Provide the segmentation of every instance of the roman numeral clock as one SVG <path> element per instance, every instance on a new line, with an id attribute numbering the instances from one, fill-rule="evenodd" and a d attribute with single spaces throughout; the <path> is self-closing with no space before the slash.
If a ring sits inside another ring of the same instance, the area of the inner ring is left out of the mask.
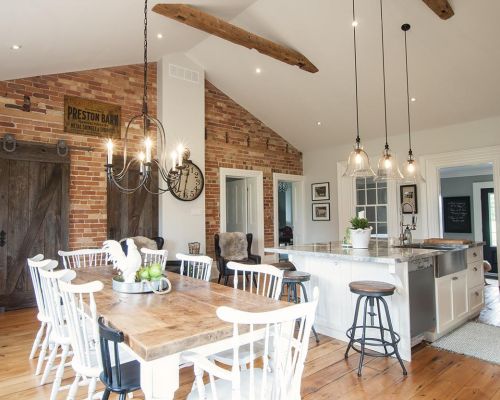
<path id="1" fill-rule="evenodd" d="M 198 166 L 190 160 L 184 160 L 183 164 L 180 170 L 180 177 L 177 179 L 167 181 L 170 192 L 176 198 L 182 201 L 192 201 L 199 197 L 203 190 L 204 186 L 204 177 L 202 172 Z"/>

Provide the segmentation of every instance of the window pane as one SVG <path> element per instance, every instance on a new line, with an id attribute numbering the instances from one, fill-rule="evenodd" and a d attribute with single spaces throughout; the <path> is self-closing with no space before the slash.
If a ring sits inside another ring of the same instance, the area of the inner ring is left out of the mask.
<path id="1" fill-rule="evenodd" d="M 376 204 L 376 190 L 374 189 L 370 189 L 366 191 L 366 204 Z"/>
<path id="2" fill-rule="evenodd" d="M 366 188 L 376 188 L 376 183 L 375 183 L 373 178 L 366 178 Z"/>
<path id="3" fill-rule="evenodd" d="M 357 190 L 357 203 L 358 205 L 362 205 L 366 204 L 365 194 L 365 190 Z"/>
<path id="4" fill-rule="evenodd" d="M 489 214 L 490 222 L 489 220 L 490 230 L 490 244 L 492 247 L 496 247 L 497 243 L 496 221 L 495 208 L 495 202 L 494 193 L 489 193 L 488 196 Z"/>
<path id="5" fill-rule="evenodd" d="M 369 222 L 375 222 L 376 220 L 375 211 L 375 207 L 371 206 L 367 206 L 366 209 L 366 218 L 367 218 Z"/>
<path id="6" fill-rule="evenodd" d="M 387 204 L 387 189 L 385 188 L 381 189 L 378 189 L 378 204 Z"/>
<path id="7" fill-rule="evenodd" d="M 385 223 L 379 223 L 377 233 L 380 234 L 387 234 L 387 224 Z"/>
<path id="8" fill-rule="evenodd" d="M 387 182 L 377 182 L 377 188 L 387 188 Z"/>
<path id="9" fill-rule="evenodd" d="M 387 222 L 387 207 L 385 206 L 377 206 L 377 222 Z"/>
<path id="10" fill-rule="evenodd" d="M 357 178 L 356 181 L 356 188 L 359 189 L 364 189 L 365 187 L 365 178 Z"/>

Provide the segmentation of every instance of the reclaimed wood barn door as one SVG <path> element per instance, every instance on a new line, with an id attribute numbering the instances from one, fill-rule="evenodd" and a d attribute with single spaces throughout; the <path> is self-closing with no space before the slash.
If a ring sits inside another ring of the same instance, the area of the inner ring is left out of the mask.
<path id="1" fill-rule="evenodd" d="M 140 236 L 150 237 L 149 238 L 158 236 L 158 196 L 149 193 L 143 189 L 138 190 L 131 194 L 125 194 L 120 192 L 115 186 L 108 183 L 107 194 L 107 217 L 108 239 L 120 240 L 127 237 Z M 139 179 L 139 171 L 135 168 L 131 167 L 129 171 L 128 182 L 121 182 L 126 186 L 132 187 L 136 186 Z M 122 166 L 123 160 L 116 157 L 115 166 Z M 153 179 L 157 179 L 157 172 L 153 171 Z"/>
<path id="2" fill-rule="evenodd" d="M 6 310 L 34 306 L 35 301 L 32 284 L 27 265 L 26 259 L 40 253 L 46 258 L 58 259 L 57 250 L 68 248 L 69 210 L 69 155 L 59 156 L 55 147 L 22 142 L 17 144 L 15 151 L 7 152 L 0 145 L 0 310 Z"/>

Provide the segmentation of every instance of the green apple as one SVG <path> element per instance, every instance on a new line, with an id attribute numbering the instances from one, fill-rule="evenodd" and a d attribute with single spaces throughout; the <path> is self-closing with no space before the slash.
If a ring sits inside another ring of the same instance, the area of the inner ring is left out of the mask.
<path id="1" fill-rule="evenodd" d="M 150 280 L 150 275 L 149 270 L 146 266 L 146 268 L 141 268 L 138 273 L 141 280 Z"/>
<path id="2" fill-rule="evenodd" d="M 149 274 L 151 278 L 158 278 L 162 276 L 162 268 L 160 264 L 158 263 L 152 263 L 149 267 Z"/>

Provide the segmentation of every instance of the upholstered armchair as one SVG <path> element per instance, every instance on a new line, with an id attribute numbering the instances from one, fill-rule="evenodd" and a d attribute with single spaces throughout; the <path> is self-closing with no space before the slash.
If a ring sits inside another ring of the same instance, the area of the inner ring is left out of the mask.
<path id="1" fill-rule="evenodd" d="M 253 233 L 231 232 L 224 232 L 226 233 L 215 234 L 214 239 L 215 251 L 217 266 L 219 273 L 218 284 L 224 276 L 224 284 L 227 285 L 230 276 L 234 275 L 234 271 L 227 268 L 227 263 L 230 261 L 246 264 L 261 264 L 261 256 L 251 254 L 251 249 L 253 238 Z"/>
<path id="2" fill-rule="evenodd" d="M 149 238 L 141 236 L 135 236 L 137 237 L 132 237 L 138 249 L 140 249 L 143 247 L 147 248 L 151 250 L 162 250 L 164 243 L 164 237 L 157 237 Z M 127 254 L 126 238 L 120 240 L 120 243 L 125 254 Z"/>

